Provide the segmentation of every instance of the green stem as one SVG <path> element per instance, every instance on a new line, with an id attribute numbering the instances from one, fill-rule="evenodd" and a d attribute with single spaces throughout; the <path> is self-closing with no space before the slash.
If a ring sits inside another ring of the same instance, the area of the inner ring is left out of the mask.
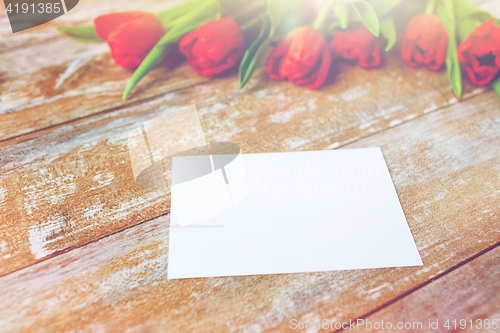
<path id="1" fill-rule="evenodd" d="M 166 58 L 170 52 L 171 48 L 166 46 L 173 44 L 184 35 L 196 28 L 200 25 L 209 21 L 220 18 L 220 8 L 218 0 L 205 0 L 206 2 L 194 10 L 182 16 L 183 19 L 170 29 L 163 36 L 152 49 L 136 70 L 128 82 L 122 97 L 124 101 L 128 96 L 138 81 L 151 70 L 160 65 Z"/>
<path id="2" fill-rule="evenodd" d="M 436 2 L 436 0 L 428 0 L 427 3 L 425 11 L 426 14 L 433 14 Z"/>
<path id="3" fill-rule="evenodd" d="M 257 16 L 253 18 L 240 26 L 241 30 L 246 31 L 248 29 L 261 21 L 259 17 L 260 16 Z"/>
<path id="4" fill-rule="evenodd" d="M 326 19 L 330 13 L 332 8 L 332 0 L 326 0 L 321 9 L 312 26 L 316 29 L 320 31 L 323 27 L 324 23 Z"/>

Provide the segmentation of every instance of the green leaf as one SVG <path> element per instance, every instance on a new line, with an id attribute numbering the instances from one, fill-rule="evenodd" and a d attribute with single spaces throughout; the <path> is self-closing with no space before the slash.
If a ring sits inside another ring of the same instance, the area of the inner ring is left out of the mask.
<path id="1" fill-rule="evenodd" d="M 399 5 L 404 1 L 402 0 L 372 0 L 368 3 L 373 9 L 381 25 L 381 19 L 385 18 L 389 14 Z M 350 20 L 354 22 L 360 22 L 366 25 L 364 19 L 363 21 L 363 16 L 357 15 L 351 16 Z M 356 0 L 339 0 L 346 4 L 351 4 L 358 3 L 364 1 Z M 339 25 L 336 21 L 329 28 L 330 32 L 334 32 Z M 413 5 L 415 2 L 406 2 L 405 6 Z M 374 27 L 369 30 L 373 32 L 372 33 L 376 32 L 376 28 Z"/>
<path id="2" fill-rule="evenodd" d="M 456 29 L 456 23 L 455 10 L 453 4 L 453 0 L 445 0 L 436 3 L 436 12 L 445 26 L 448 36 L 448 46 L 446 58 L 446 66 L 449 80 L 452 86 L 453 90 L 457 97 L 460 97 L 462 93 L 462 85 L 460 64 L 457 57 L 457 45 L 456 38 L 457 34 Z"/>
<path id="3" fill-rule="evenodd" d="M 492 17 L 492 16 L 489 12 L 479 9 L 474 5 L 467 0 L 455 0 L 456 11 L 458 26 L 457 25 L 459 39 L 462 41 L 478 26 Z"/>
<path id="4" fill-rule="evenodd" d="M 491 83 L 492 88 L 496 91 L 499 96 L 500 96 L 500 75 L 498 78 Z"/>
<path id="5" fill-rule="evenodd" d="M 333 5 L 333 9 L 335 16 L 338 20 L 339 24 L 338 24 L 342 29 L 346 29 L 348 24 L 349 18 L 349 11 L 347 5 L 341 2 L 335 2 Z"/>
<path id="6" fill-rule="evenodd" d="M 366 2 L 361 0 L 351 3 L 351 7 L 361 21 L 374 35 L 378 37 L 380 29 L 379 22 L 377 15 L 371 5 Z"/>
<path id="7" fill-rule="evenodd" d="M 462 93 L 462 88 L 461 73 L 460 64 L 457 59 L 456 56 L 451 56 L 447 55 L 446 59 L 446 63 L 448 75 L 449 80 L 452 86 L 454 92 L 457 97 L 460 97 Z M 456 46 L 455 49 L 456 51 Z"/>
<path id="8" fill-rule="evenodd" d="M 386 38 L 388 41 L 388 43 L 385 50 L 386 52 L 393 48 L 397 40 L 397 33 L 394 21 L 392 15 L 388 15 L 380 21 L 380 29 L 382 36 Z"/>
<path id="9" fill-rule="evenodd" d="M 290 8 L 294 7 L 297 1 L 291 2 L 288 0 L 267 0 L 267 8 L 266 12 L 259 15 L 261 22 L 261 30 L 257 38 L 245 52 L 239 67 L 239 86 L 240 90 L 244 86 L 251 76 L 256 66 L 269 48 L 270 42 L 276 30 L 284 16 Z"/>
<path id="10" fill-rule="evenodd" d="M 259 15 L 259 18 L 261 22 L 261 30 L 258 36 L 255 40 L 246 51 L 244 55 L 240 64 L 239 71 L 239 89 L 242 89 L 243 87 L 249 79 L 259 59 L 258 55 L 259 55 L 261 50 L 268 47 L 270 39 L 269 36 L 271 30 L 272 24 L 271 18 L 267 12 Z"/>
<path id="11" fill-rule="evenodd" d="M 82 26 L 80 27 L 62 27 L 56 28 L 61 32 L 65 34 L 70 37 L 79 41 L 96 43 L 97 42 L 103 42 L 105 41 L 96 35 L 94 26 Z"/>
<path id="12" fill-rule="evenodd" d="M 492 14 L 487 11 L 479 9 L 473 4 L 467 0 L 455 0 L 454 4 L 455 4 L 456 13 L 457 17 L 457 21 L 459 22 L 463 19 L 469 17 L 474 16 L 484 22 L 491 18 Z"/>
<path id="13" fill-rule="evenodd" d="M 134 73 L 128 82 L 122 97 L 124 101 L 128 96 L 134 87 L 148 72 L 157 67 L 167 58 L 171 50 L 170 45 L 176 42 L 185 34 L 195 29 L 201 24 L 211 21 L 220 17 L 220 11 L 219 2 L 215 0 L 204 1 L 203 5 L 188 13 L 182 16 L 182 20 L 178 20 L 176 24 L 170 29 L 169 29 L 148 54 Z"/>

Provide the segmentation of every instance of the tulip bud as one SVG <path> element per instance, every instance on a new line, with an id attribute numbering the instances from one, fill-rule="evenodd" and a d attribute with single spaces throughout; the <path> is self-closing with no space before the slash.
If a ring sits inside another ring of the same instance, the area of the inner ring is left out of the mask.
<path id="1" fill-rule="evenodd" d="M 495 18 L 492 18 L 473 30 L 458 48 L 457 53 L 458 60 L 465 66 L 466 72 L 473 83 L 477 85 L 487 85 L 493 80 L 500 70 L 500 27 L 494 25 Z"/>
<path id="2" fill-rule="evenodd" d="M 186 56 L 188 63 L 197 74 L 209 77 L 215 76 L 235 66 L 242 59 L 245 49 L 245 41 L 243 32 L 237 22 L 232 17 L 223 17 L 203 24 L 183 37 L 180 41 L 179 46 L 181 52 Z"/>
<path id="3" fill-rule="evenodd" d="M 401 55 L 406 64 L 411 67 L 418 67 L 425 66 L 427 70 L 438 71 L 445 63 L 448 42 L 448 38 L 446 30 L 442 22 L 436 15 L 430 14 L 421 14 L 412 18 L 408 24 L 406 31 L 402 37 L 401 44 Z"/>
<path id="4" fill-rule="evenodd" d="M 336 33 L 329 44 L 332 51 L 332 55 L 334 59 L 341 58 L 349 60 L 357 60 L 358 65 L 365 68 L 371 68 L 380 65 L 381 61 L 381 40 L 371 33 L 365 26 L 353 30 L 343 31 Z"/>
<path id="5" fill-rule="evenodd" d="M 138 67 L 149 52 L 160 39 L 164 35 L 165 31 L 160 21 L 154 14 L 145 12 L 124 12 L 120 13 L 115 13 L 99 16 L 94 21 L 96 34 L 101 38 L 106 40 L 111 50 L 111 54 L 115 62 L 123 68 L 134 69 Z"/>
<path id="6" fill-rule="evenodd" d="M 331 66 L 331 53 L 321 32 L 310 26 L 302 26 L 291 31 L 278 45 L 271 53 L 267 65 L 267 71 L 270 78 L 277 80 L 288 80 L 294 84 L 303 86 L 309 89 L 318 89 L 324 84 Z"/>

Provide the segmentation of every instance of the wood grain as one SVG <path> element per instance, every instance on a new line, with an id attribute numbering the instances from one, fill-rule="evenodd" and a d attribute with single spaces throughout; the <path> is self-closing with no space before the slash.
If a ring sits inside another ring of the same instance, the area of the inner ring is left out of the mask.
<path id="1" fill-rule="evenodd" d="M 289 332 L 290 320 L 311 321 L 324 318 L 335 321 L 359 318 L 453 267 L 500 241 L 499 173 L 500 149 L 497 144 L 500 134 L 500 116 L 498 112 L 498 96 L 490 91 L 464 102 L 425 115 L 350 144 L 346 148 L 381 146 L 385 156 L 406 216 L 424 263 L 422 267 L 394 268 L 261 276 L 196 279 L 167 281 L 166 274 L 168 251 L 168 216 L 149 221 L 0 278 L 0 316 L 5 332 L 69 331 L 73 330 L 131 332 Z"/>
<path id="2" fill-rule="evenodd" d="M 0 204 L 0 239 L 5 245 L 0 258 L 0 274 L 5 274 L 33 263 L 48 256 L 55 255 L 169 211 L 169 188 L 157 191 L 146 191 L 136 187 L 131 173 L 126 145 L 127 132 L 156 115 L 186 105 L 197 104 L 203 128 L 209 141 L 227 141 L 239 144 L 245 152 L 268 152 L 325 149 L 331 149 L 383 130 L 446 106 L 459 103 L 453 96 L 445 73 L 435 73 L 408 68 L 397 56 L 393 56 L 383 69 L 368 71 L 356 67 L 343 65 L 335 83 L 319 91 L 308 91 L 290 84 L 269 80 L 264 70 L 260 68 L 244 90 L 238 90 L 234 78 L 230 77 L 163 95 L 108 112 L 3 142 L 0 149 L 0 188 L 4 194 Z M 485 89 L 467 86 L 465 99 L 483 93 Z M 399 85 L 397 92 L 387 87 L 394 84 Z"/>
<path id="3" fill-rule="evenodd" d="M 16 34 L 4 33 L 8 30 L 6 18 L 1 19 L 3 36 L 8 36 L 4 45 L 0 44 L 0 90 L 2 94 L 0 98 L 0 140 L 17 136 L 125 105 L 133 102 L 209 80 L 195 74 L 183 61 L 183 57 L 179 53 L 167 61 L 165 66 L 154 71 L 143 79 L 126 102 L 121 100 L 121 95 L 132 72 L 121 68 L 114 63 L 105 44 L 90 44 L 74 41 L 67 37 L 54 35 L 54 29 L 58 26 L 89 24 L 95 16 L 109 12 L 131 10 L 137 6 L 133 1 L 111 1 L 103 6 L 99 0 L 91 0 L 80 3 L 74 10 L 54 21 L 33 29 Z M 158 11 L 183 1 L 171 1 L 149 0 L 141 4 L 141 10 Z M 482 6 L 498 8 L 489 2 L 477 1 Z M 19 46 L 15 46 L 10 40 L 19 41 Z M 54 50 L 65 50 L 54 56 Z M 1 52 L 2 49 L 13 49 L 9 52 Z M 435 89 L 449 89 L 443 85 Z M 237 85 L 236 78 L 233 85 Z"/>
<path id="4" fill-rule="evenodd" d="M 437 323 L 440 332 L 454 332 L 458 329 L 462 332 L 499 332 L 498 328 L 494 329 L 491 324 L 492 320 L 496 320 L 497 325 L 500 321 L 500 246 L 497 247 L 448 274 L 411 294 L 395 302 L 370 316 L 364 318 L 364 322 L 360 321 L 360 325 L 364 332 L 380 332 L 373 327 L 373 323 L 390 322 L 395 329 L 398 323 L 410 322 L 412 327 L 417 327 L 418 323 L 422 323 L 422 329 L 402 330 L 394 329 L 395 332 L 401 331 L 436 332 L 437 330 L 429 328 L 429 320 L 433 323 Z M 490 324 L 484 325 L 487 319 Z M 371 330 L 368 322 L 372 323 Z M 472 319 L 472 330 L 470 321 Z M 444 326 L 448 323 L 448 327 Z"/>

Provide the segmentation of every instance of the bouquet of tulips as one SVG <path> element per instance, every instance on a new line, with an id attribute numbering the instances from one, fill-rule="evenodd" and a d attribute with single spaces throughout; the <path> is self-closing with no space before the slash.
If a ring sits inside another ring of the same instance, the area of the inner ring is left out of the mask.
<path id="1" fill-rule="evenodd" d="M 95 18 L 93 26 L 58 28 L 64 33 L 79 40 L 89 42 L 107 42 L 116 65 L 135 70 L 124 91 L 123 98 L 127 98 L 135 85 L 150 71 L 165 62 L 170 54 L 178 50 L 184 54 L 188 63 L 197 74 L 209 77 L 221 76 L 238 68 L 240 89 L 248 81 L 260 60 L 267 56 L 267 73 L 271 79 L 283 80 L 312 89 L 318 89 L 325 84 L 334 64 L 341 59 L 349 60 L 364 68 L 372 68 L 382 64 L 383 54 L 393 48 L 399 39 L 401 57 L 409 67 L 424 67 L 432 72 L 446 68 L 451 85 L 458 98 L 462 92 L 462 68 L 473 83 L 481 86 L 490 84 L 500 95 L 500 22 L 488 12 L 478 9 L 467 0 L 280 0 L 193 0 L 156 14 L 138 11 L 107 14 Z"/>

